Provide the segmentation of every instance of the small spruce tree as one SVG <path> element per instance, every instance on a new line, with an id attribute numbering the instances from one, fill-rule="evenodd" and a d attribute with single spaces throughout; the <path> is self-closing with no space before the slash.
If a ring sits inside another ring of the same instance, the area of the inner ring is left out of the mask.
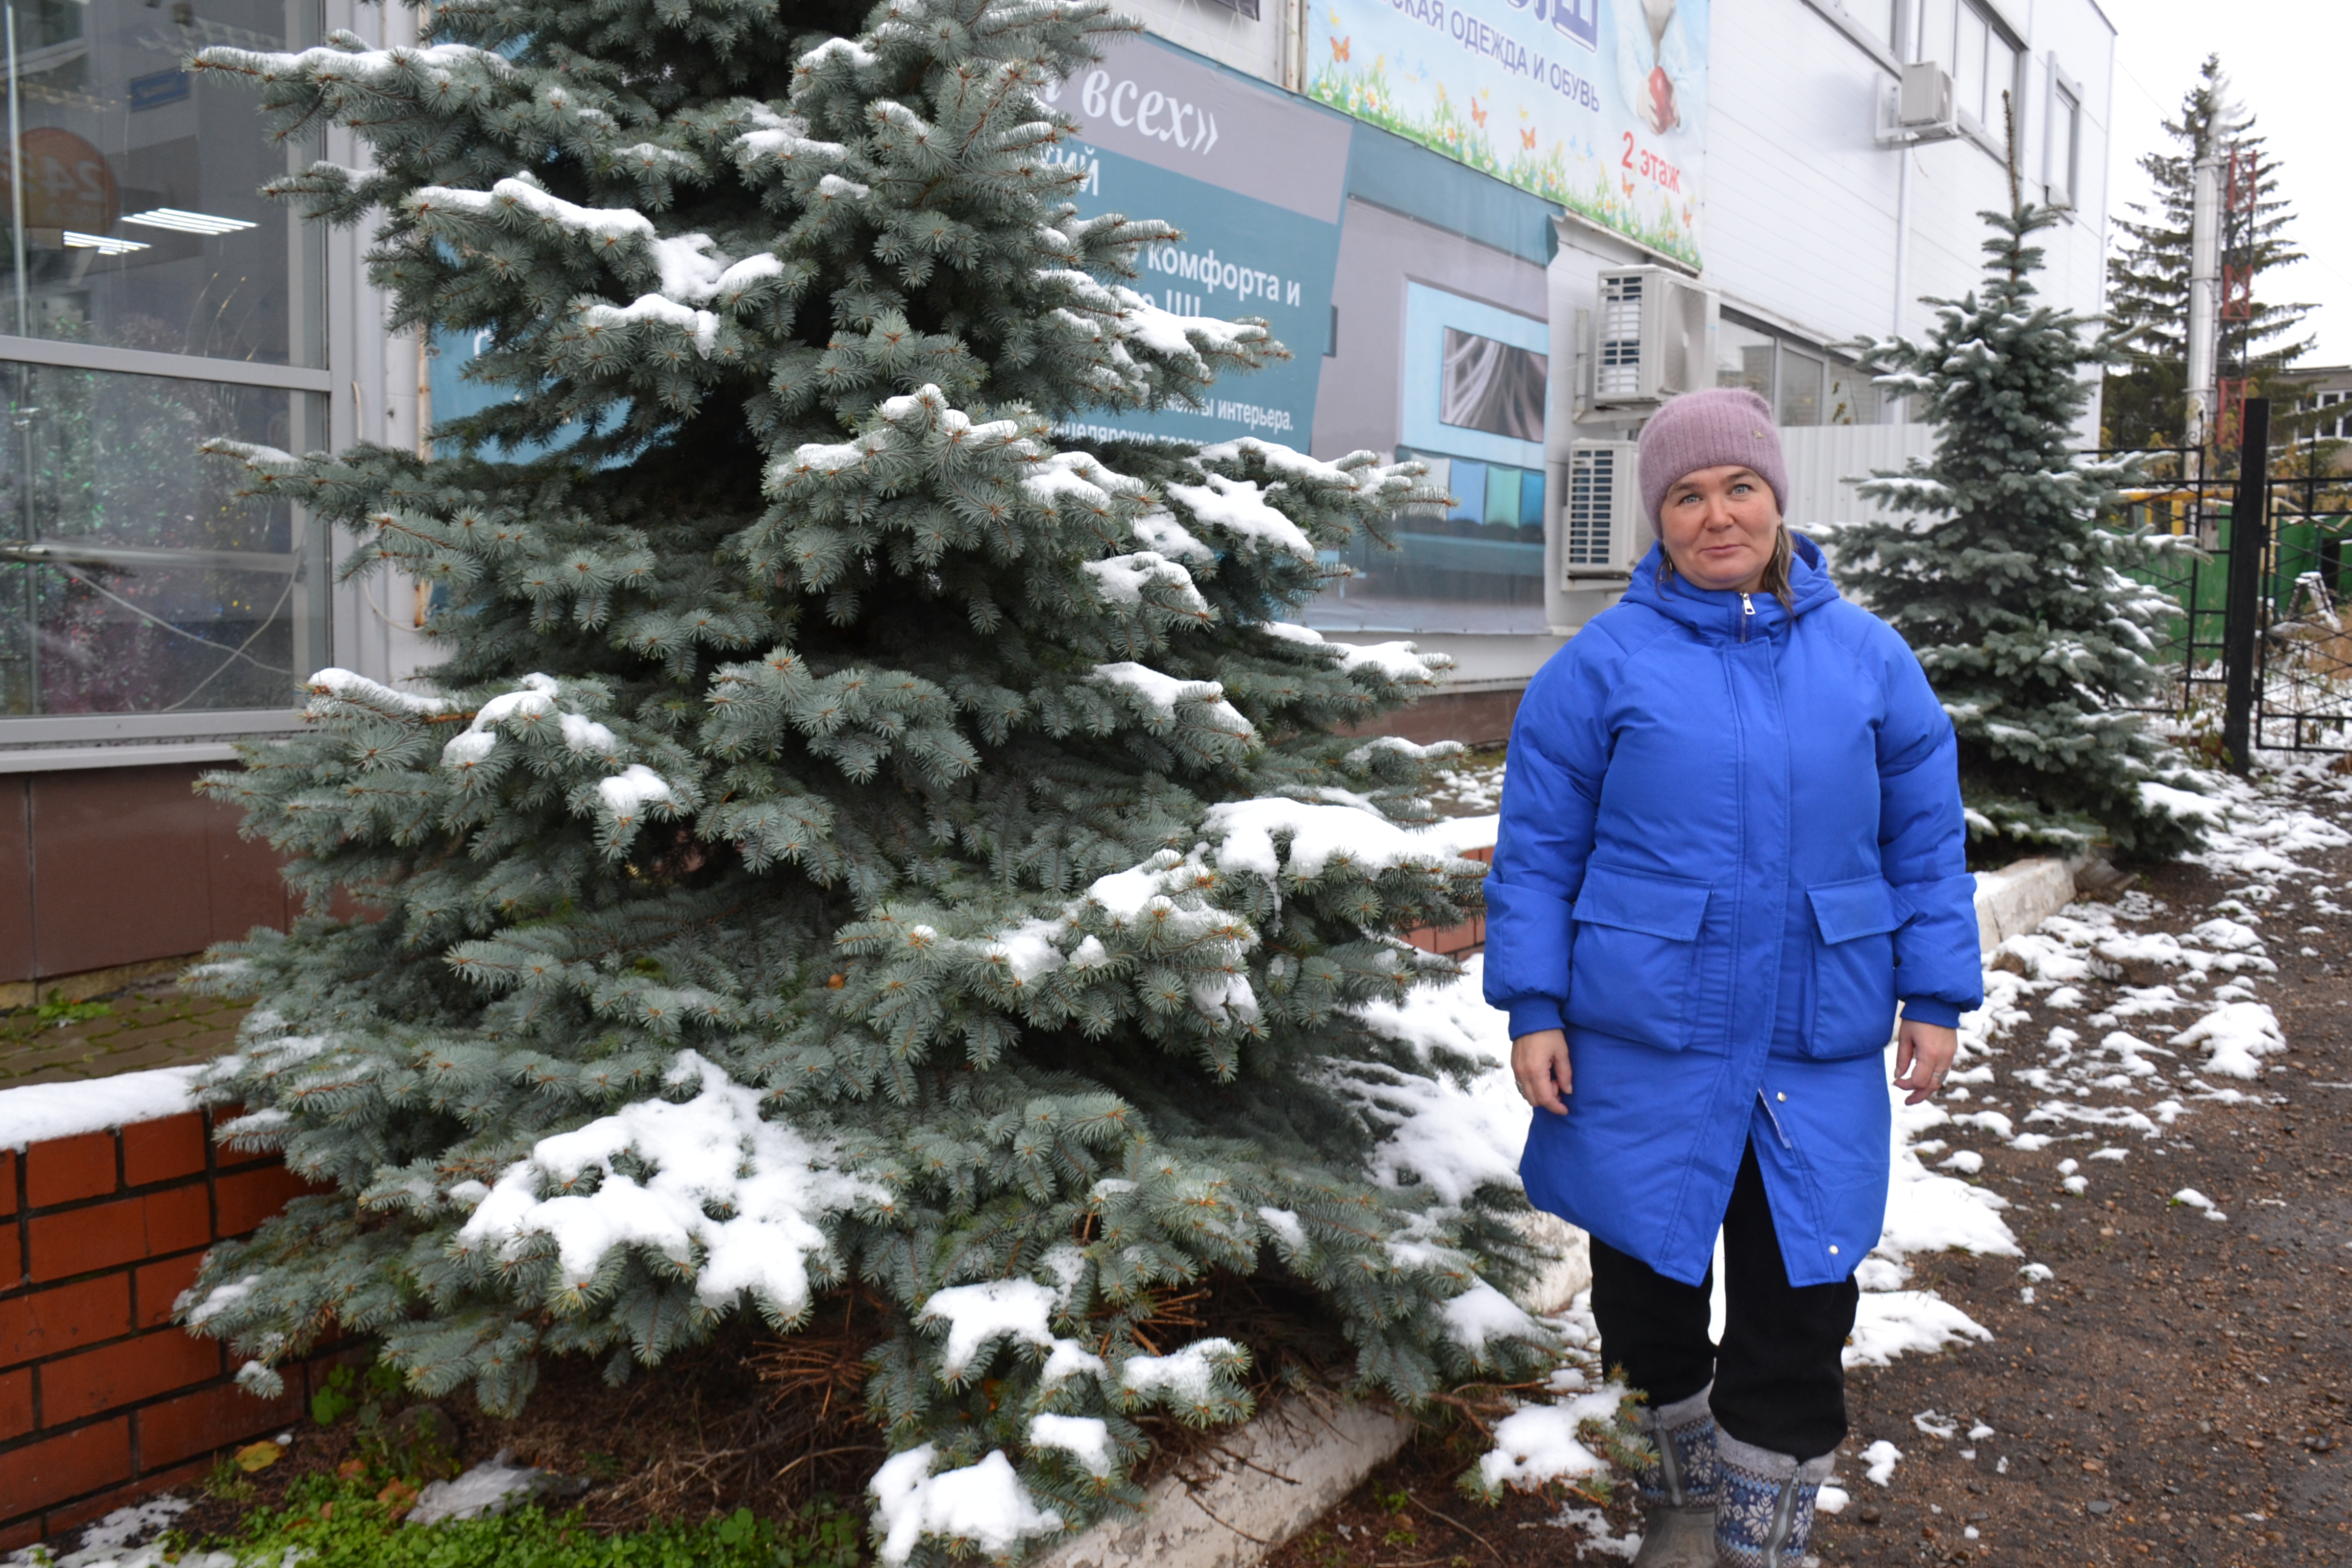
<path id="1" fill-rule="evenodd" d="M 1925 339 L 1862 340 L 1863 362 L 1891 392 L 1916 396 L 1937 434 L 1934 455 L 1857 487 L 1906 516 L 1838 529 L 1832 542 L 1838 575 L 1910 643 L 1956 726 L 1972 838 L 2084 850 L 2101 838 L 2138 858 L 2168 858 L 2196 842 L 2195 824 L 2163 806 L 2164 791 L 2189 781 L 2137 710 L 2158 705 L 2166 678 L 2151 660 L 2176 604 L 2130 574 L 2176 545 L 2168 538 L 2112 526 L 2113 507 L 2136 469 L 2077 453 L 2078 427 L 2098 384 L 2084 373 L 2113 361 L 2116 345 L 2084 317 L 2039 302 L 2033 280 L 2043 256 L 2030 237 L 2058 218 L 2051 207 L 1983 213 L 1992 228 L 1982 287 L 1959 300 L 1932 300 L 1937 324 Z"/>
<path id="2" fill-rule="evenodd" d="M 247 1110 L 226 1131 L 328 1188 L 209 1258 L 184 1319 L 235 1344 L 259 1390 L 332 1329 L 375 1335 L 415 1388 L 519 1407 L 542 1354 L 588 1354 L 626 1377 L 750 1310 L 788 1333 L 827 1289 L 859 1281 L 896 1312 L 866 1393 L 896 1454 L 875 1482 L 886 1557 L 1018 1546 L 1131 1498 L 1149 1408 L 1210 1424 L 1245 1415 L 1247 1347 L 1184 1328 L 1211 1275 L 1278 1277 L 1353 1339 L 1360 1384 L 1413 1401 L 1476 1369 L 1524 1373 L 1549 1354 L 1548 1333 L 1502 1296 L 1529 1264 L 1508 1179 L 1396 1131 L 1471 1064 L 1394 1005 L 1457 971 L 1398 933 L 1466 918 L 1484 868 L 1456 856 L 1420 792 L 1431 749 L 1339 733 L 1418 693 L 1443 662 L 1400 644 L 1345 648 L 1283 619 L 1320 586 L 1318 554 L 1438 494 L 1365 452 L 1326 463 L 1255 439 L 1212 447 L 1065 439 L 1074 416 L 1195 404 L 1213 378 L 1282 354 L 1260 322 L 1171 316 L 1122 284 L 1163 223 L 1076 215 L 1069 121 L 1038 96 L 1125 27 L 1100 0 L 887 0 L 856 23 L 778 0 L 453 0 L 432 11 L 430 47 L 376 52 L 347 35 L 298 56 L 207 49 L 199 68 L 254 81 L 281 135 L 340 121 L 373 146 L 373 171 L 315 164 L 277 192 L 338 223 L 382 212 L 370 262 L 398 322 L 481 335 L 474 374 L 518 395 L 437 430 L 435 458 L 374 447 L 299 456 L 223 444 L 258 490 L 293 497 L 364 539 L 362 556 L 443 589 L 431 689 L 404 692 L 334 669 L 310 680 L 309 731 L 205 781 L 278 848 L 311 910 L 348 894 L 366 918 L 310 918 L 214 953 L 205 983 L 260 1001 L 207 1094 Z"/>

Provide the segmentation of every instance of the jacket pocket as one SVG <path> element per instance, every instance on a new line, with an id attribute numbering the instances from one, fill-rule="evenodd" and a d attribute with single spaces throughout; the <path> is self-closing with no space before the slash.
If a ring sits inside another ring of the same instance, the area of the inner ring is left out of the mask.
<path id="1" fill-rule="evenodd" d="M 1812 1015 L 1803 1035 L 1806 1052 L 1816 1058 L 1835 1059 L 1868 1055 L 1883 1048 L 1890 1037 L 1896 1003 L 1893 934 L 1902 923 L 1891 887 L 1878 875 L 1811 888 L 1809 897 L 1819 931 Z"/>
<path id="2" fill-rule="evenodd" d="M 1699 937 L 1711 891 L 1706 883 L 1602 866 L 1590 866 L 1571 912 L 1574 922 L 1568 1021 L 1576 1026 L 1658 1048 L 1678 1051 L 1689 1044 L 1691 1003 Z"/>

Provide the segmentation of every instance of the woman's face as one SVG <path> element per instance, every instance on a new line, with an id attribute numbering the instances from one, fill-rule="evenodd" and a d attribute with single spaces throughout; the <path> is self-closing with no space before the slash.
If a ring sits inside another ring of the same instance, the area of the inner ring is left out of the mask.
<path id="1" fill-rule="evenodd" d="M 1700 589 L 1714 591 L 1755 592 L 1776 546 L 1780 520 L 1772 490 L 1751 468 L 1735 464 L 1698 469 L 1678 479 L 1666 492 L 1660 516 L 1660 540 L 1677 574 Z"/>

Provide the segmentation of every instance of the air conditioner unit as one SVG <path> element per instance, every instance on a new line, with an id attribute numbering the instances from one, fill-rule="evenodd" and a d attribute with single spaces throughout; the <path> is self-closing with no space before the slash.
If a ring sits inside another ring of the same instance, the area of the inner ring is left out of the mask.
<path id="1" fill-rule="evenodd" d="M 1644 267 L 1601 271 L 1587 363 L 1586 405 L 1596 409 L 1653 406 L 1677 394 L 1715 384 L 1719 297 L 1665 268 Z"/>
<path id="2" fill-rule="evenodd" d="M 1958 114 L 1953 78 L 1932 60 L 1906 63 L 1903 68 L 1895 105 L 1895 123 L 1907 132 L 1955 132 L 1958 128 Z"/>
<path id="3" fill-rule="evenodd" d="M 1589 588 L 1602 581 L 1625 582 L 1647 549 L 1638 479 L 1638 443 L 1629 441 L 1586 440 L 1570 443 L 1565 497 L 1560 511 L 1560 554 L 1564 589 Z"/>

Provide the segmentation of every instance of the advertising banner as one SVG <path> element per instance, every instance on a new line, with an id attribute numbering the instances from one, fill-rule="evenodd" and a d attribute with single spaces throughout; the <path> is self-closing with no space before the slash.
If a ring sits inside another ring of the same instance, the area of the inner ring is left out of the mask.
<path id="1" fill-rule="evenodd" d="M 1061 84 L 1049 100 L 1080 121 L 1083 139 L 1061 151 L 1060 159 L 1087 174 L 1074 199 L 1086 216 L 1107 212 L 1168 221 L 1183 237 L 1146 247 L 1133 289 L 1178 314 L 1263 317 L 1293 356 L 1253 374 L 1221 376 L 1202 412 L 1110 415 L 1071 422 L 1091 432 L 1161 436 L 1215 442 L 1255 434 L 1303 450 L 1310 440 L 1322 357 L 1329 338 L 1332 281 L 1337 268 L 1350 129 L 1346 121 L 1139 36 L 1111 45 L 1103 62 Z"/>
<path id="2" fill-rule="evenodd" d="M 1564 206 L 1664 256 L 1699 267 L 1710 0 L 1309 0 L 1309 96 Z"/>

